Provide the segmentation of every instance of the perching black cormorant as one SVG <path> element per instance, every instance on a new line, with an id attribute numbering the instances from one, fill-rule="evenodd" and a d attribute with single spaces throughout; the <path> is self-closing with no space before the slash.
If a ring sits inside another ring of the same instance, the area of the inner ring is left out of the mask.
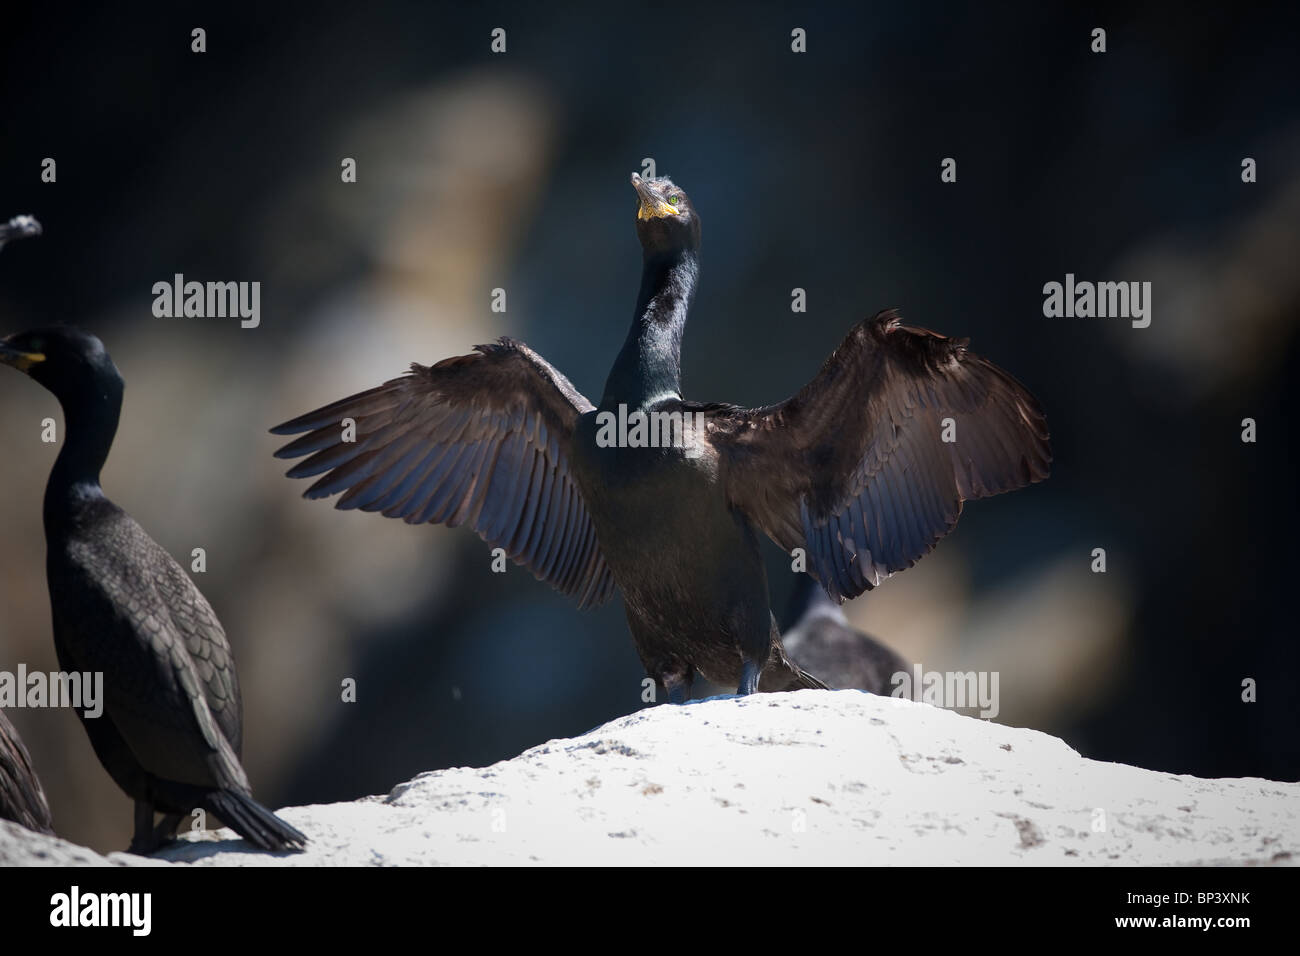
<path id="1" fill-rule="evenodd" d="M 53 833 L 51 813 L 44 793 L 31 761 L 30 756 L 16 730 L 5 714 L 0 710 L 0 818 L 15 822 L 29 829 L 49 834 Z"/>
<path id="2" fill-rule="evenodd" d="M 899 672 L 910 673 L 910 667 L 898 653 L 874 638 L 853 628 L 840 607 L 810 575 L 800 574 L 787 610 L 787 626 L 782 632 L 782 640 L 788 654 L 799 666 L 817 674 L 833 687 L 858 689 L 882 696 L 890 696 L 894 688 L 892 677 Z"/>
<path id="3" fill-rule="evenodd" d="M 99 339 L 79 330 L 59 327 L 25 332 L 0 340 L 0 361 L 28 374 L 58 397 L 65 416 L 65 439 L 47 484 L 43 511 L 55 648 L 63 671 L 103 672 L 105 705 L 99 718 L 80 716 L 98 758 L 117 784 L 135 801 L 135 830 L 130 852 L 149 853 L 172 835 L 182 816 L 198 806 L 218 817 L 252 843 L 267 851 L 300 848 L 306 837 L 253 800 L 241 761 L 241 703 L 230 646 L 212 608 L 180 566 L 129 516 L 105 497 L 99 479 L 118 425 L 125 384 Z M 154 812 L 165 814 L 160 826 L 154 827 Z"/>
<path id="4" fill-rule="evenodd" d="M 804 548 L 810 572 L 838 599 L 853 597 L 922 557 L 955 525 L 964 500 L 1008 491 L 1047 476 L 1050 454 L 1046 422 L 1034 398 L 1014 378 L 966 349 L 967 342 L 902 325 L 892 311 L 858 323 L 808 386 L 782 404 L 753 409 L 683 400 L 679 346 L 699 273 L 700 220 L 687 195 L 669 180 L 633 178 L 644 271 L 632 325 L 596 408 L 536 352 L 509 337 L 408 374 L 280 425 L 274 434 L 307 433 L 276 452 L 282 459 L 311 455 L 288 472 L 291 477 L 323 476 L 304 493 L 311 499 L 345 492 L 336 507 L 376 511 L 414 523 L 467 524 L 537 576 L 589 607 L 622 590 L 629 624 L 643 665 L 674 701 L 687 700 L 695 673 L 743 692 L 825 686 L 788 661 L 773 618 L 757 539 L 761 530 L 787 551 Z M 669 447 L 632 447 L 635 431 L 608 428 L 612 417 L 645 412 L 686 414 L 690 424 Z"/>

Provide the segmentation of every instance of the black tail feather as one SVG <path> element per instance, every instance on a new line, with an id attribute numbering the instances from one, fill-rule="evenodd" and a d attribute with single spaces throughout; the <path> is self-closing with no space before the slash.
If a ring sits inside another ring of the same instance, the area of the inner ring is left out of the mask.
<path id="1" fill-rule="evenodd" d="M 801 669 L 796 667 L 796 674 L 794 682 L 792 684 L 792 689 L 819 689 L 828 690 L 832 689 L 831 687 L 816 677 Z"/>
<path id="2" fill-rule="evenodd" d="M 224 823 L 254 845 L 267 851 L 301 850 L 307 842 L 306 836 L 257 802 L 249 795 L 229 790 L 207 793 L 203 804 L 205 809 L 221 818 Z"/>

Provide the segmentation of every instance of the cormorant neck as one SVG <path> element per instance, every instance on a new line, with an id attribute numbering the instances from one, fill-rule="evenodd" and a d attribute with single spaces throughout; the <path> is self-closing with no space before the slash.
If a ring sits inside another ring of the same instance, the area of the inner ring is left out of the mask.
<path id="1" fill-rule="evenodd" d="M 608 377 L 601 403 L 602 410 L 625 404 L 632 408 L 646 408 L 666 398 L 681 398 L 681 340 L 698 276 L 698 251 L 685 249 L 666 253 L 645 253 L 642 278 L 634 319 L 623 347 Z"/>
<path id="2" fill-rule="evenodd" d="M 120 380 L 93 380 L 85 390 L 70 396 L 59 396 L 64 415 L 64 440 L 47 484 L 43 512 L 47 531 L 63 527 L 71 516 L 75 503 L 88 497 L 101 497 L 100 473 L 111 449 L 118 425 L 123 395 L 123 386 Z"/>

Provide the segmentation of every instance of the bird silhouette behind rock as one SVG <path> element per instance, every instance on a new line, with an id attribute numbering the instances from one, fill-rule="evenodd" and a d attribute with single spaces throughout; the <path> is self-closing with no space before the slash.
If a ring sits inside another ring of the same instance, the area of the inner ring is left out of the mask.
<path id="1" fill-rule="evenodd" d="M 782 633 L 782 640 L 789 655 L 800 666 L 818 674 L 832 687 L 838 689 L 857 689 L 883 696 L 890 696 L 894 690 L 893 675 L 910 672 L 910 666 L 898 653 L 875 638 L 853 628 L 841 608 L 811 576 L 801 573 L 787 611 L 787 627 Z"/>

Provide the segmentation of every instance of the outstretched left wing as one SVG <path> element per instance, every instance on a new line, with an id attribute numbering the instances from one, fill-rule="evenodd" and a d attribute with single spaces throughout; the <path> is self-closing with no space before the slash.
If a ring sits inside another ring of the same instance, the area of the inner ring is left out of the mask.
<path id="1" fill-rule="evenodd" d="M 806 548 L 810 571 L 836 599 L 855 597 L 897 571 L 911 566 L 955 526 L 964 501 L 1005 492 L 1046 478 L 1052 461 L 1046 420 L 1035 398 L 1007 372 L 967 350 L 967 342 L 903 325 L 892 309 L 856 326 L 811 382 L 785 403 L 758 409 L 703 404 L 710 441 L 718 451 L 727 498 L 784 549 Z"/>

